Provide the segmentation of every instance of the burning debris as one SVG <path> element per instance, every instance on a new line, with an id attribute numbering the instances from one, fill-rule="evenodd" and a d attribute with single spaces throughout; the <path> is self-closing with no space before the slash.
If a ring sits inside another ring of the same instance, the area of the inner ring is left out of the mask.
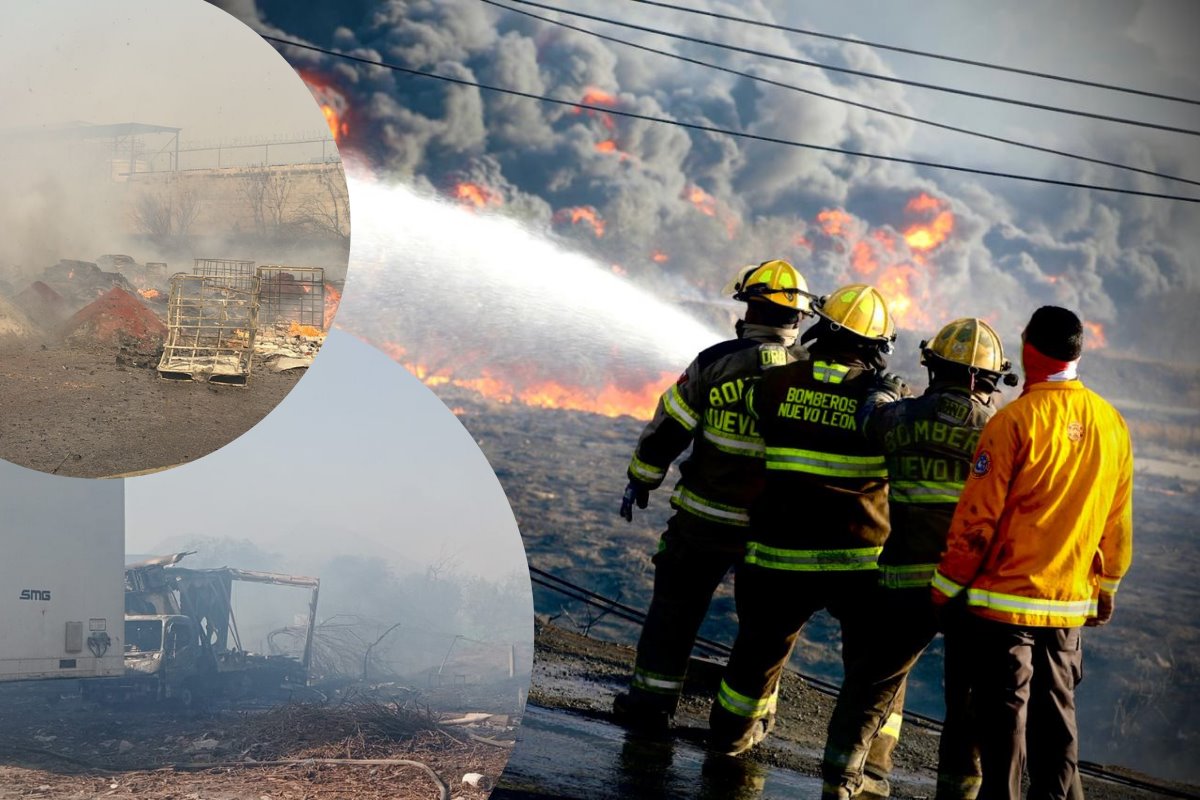
<path id="1" fill-rule="evenodd" d="M 167 328 L 157 316 L 131 294 L 121 288 L 115 286 L 104 295 L 78 311 L 67 320 L 63 328 L 63 338 L 70 345 L 86 348 L 105 347 L 129 348 L 139 353 L 152 354 L 161 347 L 167 334 Z"/>

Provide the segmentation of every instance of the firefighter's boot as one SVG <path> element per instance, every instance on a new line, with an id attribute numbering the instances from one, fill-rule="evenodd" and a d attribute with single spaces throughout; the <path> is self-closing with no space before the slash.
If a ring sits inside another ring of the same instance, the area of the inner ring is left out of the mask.
<path id="1" fill-rule="evenodd" d="M 675 698 L 665 698 L 640 692 L 635 689 L 628 692 L 620 693 L 613 700 L 613 716 L 617 723 L 632 731 L 651 734 L 664 734 L 671 728 L 675 707 Z"/>

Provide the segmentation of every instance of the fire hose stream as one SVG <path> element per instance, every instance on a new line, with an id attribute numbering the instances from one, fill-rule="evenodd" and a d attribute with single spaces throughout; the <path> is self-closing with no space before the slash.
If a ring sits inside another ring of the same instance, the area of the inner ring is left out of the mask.
<path id="1" fill-rule="evenodd" d="M 546 571 L 530 566 L 531 579 L 533 583 L 628 621 L 640 624 L 645 622 L 645 612 L 589 590 L 572 582 L 558 577 Z M 1159 796 L 1200 800 L 1200 793 L 1163 785 L 1116 773 L 1097 763 L 1079 761 L 1079 771 L 1089 777 L 1154 793 Z M 840 685 L 804 673 L 789 664 L 785 668 L 823 694 L 836 697 L 840 689 Z M 730 645 L 703 637 L 696 637 L 696 649 L 708 655 L 728 656 L 732 649 Z M 905 710 L 903 714 L 905 721 L 941 733 L 942 721 L 934 717 Z"/>

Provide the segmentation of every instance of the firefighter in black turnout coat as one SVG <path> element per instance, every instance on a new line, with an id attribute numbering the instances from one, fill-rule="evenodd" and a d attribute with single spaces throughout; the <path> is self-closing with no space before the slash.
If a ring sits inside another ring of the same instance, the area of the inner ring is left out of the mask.
<path id="1" fill-rule="evenodd" d="M 928 369 L 929 387 L 920 397 L 905 397 L 907 390 L 894 375 L 881 379 L 858 414 L 864 437 L 883 449 L 888 471 L 891 532 L 880 555 L 874 614 L 868 622 L 871 651 L 849 666 L 830 724 L 823 766 L 826 800 L 855 795 L 861 786 L 871 787 L 871 796 L 880 795 L 891 767 L 891 753 L 899 737 L 907 676 L 938 631 L 939 621 L 930 598 L 930 584 L 943 552 L 955 508 L 970 470 L 983 427 L 997 410 L 992 398 L 1001 381 L 1016 385 L 997 333 L 983 320 L 965 317 L 946 324 L 930 342 L 921 342 L 922 363 Z M 950 703 L 941 739 L 937 800 L 974 800 L 980 788 L 980 767 L 975 738 L 961 713 L 967 702 Z M 959 696 L 964 691 L 952 671 L 946 671 L 946 696 Z"/>
<path id="2" fill-rule="evenodd" d="M 710 744 L 717 751 L 736 756 L 763 740 L 771 728 L 781 673 L 804 623 L 823 607 L 842 623 L 843 660 L 848 664 L 868 645 L 861 633 L 876 579 L 876 562 L 889 531 L 886 474 L 883 451 L 860 435 L 855 418 L 883 369 L 895 338 L 895 326 L 881 294 L 870 286 L 855 284 L 837 290 L 814 306 L 820 319 L 800 338 L 808 352 L 795 362 L 768 372 L 747 391 L 747 409 L 757 421 L 764 448 L 765 484 L 751 511 L 746 557 L 738 569 L 735 586 L 739 631 L 710 716 Z"/>
<path id="3" fill-rule="evenodd" d="M 616 697 L 613 714 L 629 727 L 663 730 L 669 726 L 680 697 L 693 644 L 714 593 L 728 571 L 743 558 L 750 519 L 749 508 L 761 492 L 763 481 L 763 446 L 754 420 L 745 413 L 744 396 L 747 385 L 769 370 L 795 361 L 800 317 L 812 314 L 805 278 L 787 261 L 774 260 L 744 268 L 728 288 L 734 299 L 746 302 L 745 317 L 736 324 L 737 337 L 701 352 L 660 399 L 655 415 L 640 437 L 628 469 L 629 481 L 619 513 L 631 521 L 634 505 L 645 509 L 650 491 L 661 485 L 672 462 L 691 445 L 670 501 L 675 510 L 657 547 L 653 596 L 638 645 L 636 663 L 629 691 Z"/>

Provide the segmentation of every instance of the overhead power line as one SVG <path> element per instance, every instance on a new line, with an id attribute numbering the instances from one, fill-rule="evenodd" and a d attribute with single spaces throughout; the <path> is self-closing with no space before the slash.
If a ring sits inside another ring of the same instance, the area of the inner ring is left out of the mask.
<path id="1" fill-rule="evenodd" d="M 1007 65 L 970 59 L 865 40 L 720 13 L 703 9 L 686 7 L 656 0 L 628 0 L 633 2 L 764 28 L 837 41 L 906 54 L 1061 82 L 1146 97 L 1196 105 L 1200 105 L 1200 99 L 1177 96 L 1145 90 L 1015 67 Z"/>
<path id="2" fill-rule="evenodd" d="M 937 128 L 996 142 L 1081 161 L 1193 185 L 1200 186 L 1200 181 L 1181 177 L 1012 139 L 935 121 L 821 92 L 706 61 L 632 42 L 531 12 L 508 6 L 494 0 L 479 0 L 486 4 L 607 41 L 692 64 L 716 70 L 758 82 L 814 96 L 851 106 Z"/>
<path id="3" fill-rule="evenodd" d="M 531 565 L 529 569 L 532 583 L 627 621 L 643 625 L 647 615 L 642 611 L 587 589 L 578 584 Z M 1079 761 L 1080 771 L 1094 778 L 1154 793 L 1161 796 L 1179 798 L 1186 800 L 1200 800 L 1200 795 L 1192 790 L 1165 785 L 1114 771 L 1094 762 Z M 820 693 L 836 697 L 840 691 L 840 685 L 799 670 L 789 662 L 783 668 L 797 676 Z M 733 649 L 729 644 L 697 635 L 694 648 L 707 654 L 728 657 Z M 904 709 L 902 713 L 906 721 L 915 722 L 941 733 L 943 722 L 935 717 Z"/>
<path id="4" fill-rule="evenodd" d="M 352 55 L 297 41 L 261 34 L 262 38 L 280 45 L 294 47 L 354 62 L 412 75 L 567 107 L 577 108 L 697 131 L 850 156 L 950 171 L 1060 186 L 1192 203 L 1200 203 L 1200 198 L 1084 183 L 906 158 L 844 149 L 676 120 L 572 100 L 554 98 L 510 88 L 491 85 Z"/>
<path id="5" fill-rule="evenodd" d="M 1066 109 L 1050 105 L 907 79 L 808 60 L 782 54 L 758 50 L 609 18 L 561 8 L 527 0 L 508 0 L 512 2 L 675 39 L 773 60 L 848 74 L 881 81 L 1061 114 L 1189 135 L 1200 136 L 1200 130 L 1191 129 L 1073 109 Z"/>

